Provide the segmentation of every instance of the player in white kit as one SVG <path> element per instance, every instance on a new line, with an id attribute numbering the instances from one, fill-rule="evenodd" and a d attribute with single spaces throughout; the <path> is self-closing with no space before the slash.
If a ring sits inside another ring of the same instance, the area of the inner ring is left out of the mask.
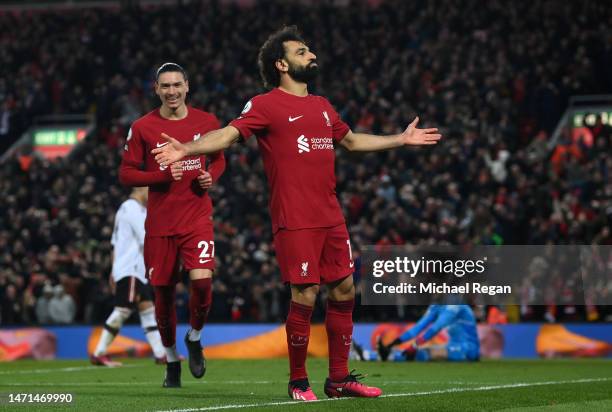
<path id="1" fill-rule="evenodd" d="M 155 317 L 151 288 L 145 276 L 145 267 L 143 254 L 145 231 L 146 205 L 148 197 L 148 187 L 135 187 L 132 191 L 129 199 L 123 202 L 116 213 L 114 227 L 111 242 L 113 246 L 113 262 L 111 278 L 115 286 L 115 306 L 113 311 L 106 320 L 100 339 L 94 352 L 90 359 L 92 364 L 111 367 L 120 366 L 120 362 L 113 361 L 107 354 L 107 349 L 124 323 L 130 316 L 135 308 L 138 309 L 142 327 L 155 356 L 156 363 L 165 363 L 165 351 L 162 344 Z"/>

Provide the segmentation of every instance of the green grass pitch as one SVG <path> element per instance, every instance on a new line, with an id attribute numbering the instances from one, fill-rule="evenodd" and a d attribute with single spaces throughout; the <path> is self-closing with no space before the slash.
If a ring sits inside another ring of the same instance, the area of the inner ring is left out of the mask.
<path id="1" fill-rule="evenodd" d="M 87 361 L 23 361 L 0 364 L 0 410 L 46 411 L 55 410 L 86 411 L 205 411 L 209 410 L 334 411 L 483 411 L 493 410 L 516 411 L 612 411 L 612 360 L 556 360 L 488 361 L 472 364 L 444 363 L 394 363 L 352 362 L 351 366 L 368 375 L 367 382 L 382 387 L 385 395 L 378 399 L 353 399 L 327 400 L 322 388 L 327 366 L 325 359 L 310 359 L 308 364 L 311 386 L 322 401 L 308 404 L 291 401 L 287 394 L 287 361 L 283 359 L 238 361 L 210 360 L 206 376 L 200 381 L 190 376 L 187 364 L 183 361 L 183 387 L 179 389 L 161 389 L 164 367 L 155 365 L 149 360 L 126 360 L 122 368 L 93 367 Z M 69 393 L 74 395 L 73 404 L 8 404 L 8 393 Z"/>

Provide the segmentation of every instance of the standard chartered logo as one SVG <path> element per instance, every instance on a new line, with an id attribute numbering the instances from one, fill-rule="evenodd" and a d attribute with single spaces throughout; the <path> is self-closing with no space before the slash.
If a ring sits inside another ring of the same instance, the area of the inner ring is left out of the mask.
<path id="1" fill-rule="evenodd" d="M 199 157 L 198 157 L 194 159 L 193 158 L 184 160 L 182 164 L 182 167 L 183 171 L 197 170 L 202 168 L 201 165 L 201 161 Z"/>
<path id="2" fill-rule="evenodd" d="M 306 135 L 302 135 L 297 138 L 298 153 L 310 152 L 312 150 L 334 150 L 333 138 L 329 137 L 313 137 L 309 139 L 304 136 Z"/>
<path id="3" fill-rule="evenodd" d="M 308 139 L 303 135 L 302 135 L 297 138 L 298 152 L 301 153 L 306 152 L 310 152 L 310 147 L 308 141 Z"/>

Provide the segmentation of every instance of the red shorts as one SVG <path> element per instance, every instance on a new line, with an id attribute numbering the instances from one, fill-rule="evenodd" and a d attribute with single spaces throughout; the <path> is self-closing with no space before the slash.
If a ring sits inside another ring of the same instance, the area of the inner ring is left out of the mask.
<path id="1" fill-rule="evenodd" d="M 274 235 L 274 243 L 277 259 L 281 272 L 283 282 L 291 284 L 313 284 L 330 283 L 344 278 L 353 273 L 354 265 L 348 232 L 346 225 L 342 224 L 334 227 L 294 230 L 281 229 Z"/>
<path id="2" fill-rule="evenodd" d="M 170 236 L 151 236 L 145 235 L 144 252 L 144 257 L 147 277 L 153 286 L 163 286 L 174 285 L 180 280 L 179 263 L 179 257 L 185 270 L 200 269 L 206 269 L 215 270 L 215 250 L 212 224 L 195 228 L 191 232 Z"/>

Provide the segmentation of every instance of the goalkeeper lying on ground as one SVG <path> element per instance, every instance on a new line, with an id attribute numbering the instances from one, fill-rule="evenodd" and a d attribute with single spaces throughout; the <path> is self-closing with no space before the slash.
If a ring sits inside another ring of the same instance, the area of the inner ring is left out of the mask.
<path id="1" fill-rule="evenodd" d="M 476 325 L 476 319 L 469 305 L 431 305 L 423 316 L 414 326 L 388 345 L 384 345 L 379 337 L 377 343 L 377 352 L 364 350 L 361 346 L 355 343 L 353 347 L 356 357 L 362 360 L 385 360 L 401 361 L 414 360 L 421 361 L 438 360 L 461 361 L 478 361 L 480 354 L 480 348 Z M 441 345 L 424 345 L 444 329 L 446 329 L 449 338 L 448 343 Z M 400 350 L 394 349 L 392 347 L 414 340 L 408 349 Z"/>

